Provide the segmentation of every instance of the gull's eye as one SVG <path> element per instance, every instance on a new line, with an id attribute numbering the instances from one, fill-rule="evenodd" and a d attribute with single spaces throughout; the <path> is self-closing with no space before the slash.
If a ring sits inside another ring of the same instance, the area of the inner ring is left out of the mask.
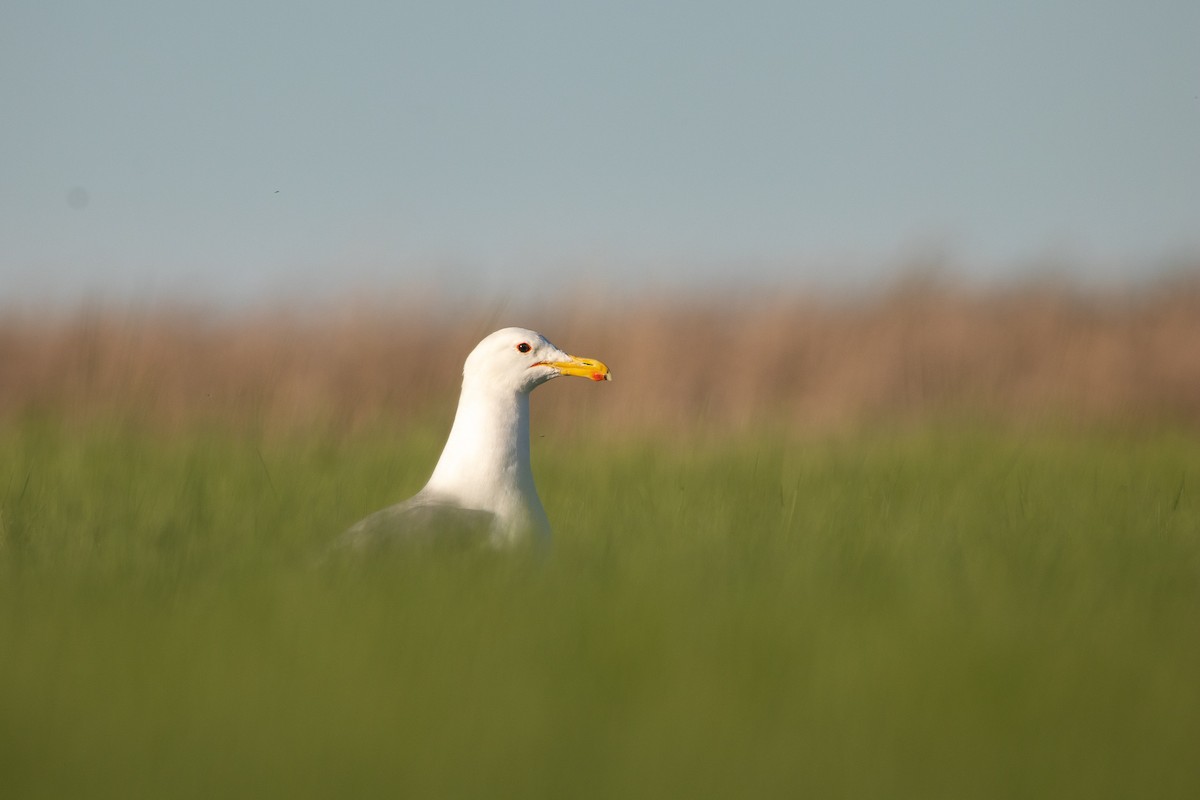
<path id="1" fill-rule="evenodd" d="M 522 342 L 515 347 L 521 353 L 526 353 L 530 352 L 532 348 L 530 344 L 526 342 Z"/>

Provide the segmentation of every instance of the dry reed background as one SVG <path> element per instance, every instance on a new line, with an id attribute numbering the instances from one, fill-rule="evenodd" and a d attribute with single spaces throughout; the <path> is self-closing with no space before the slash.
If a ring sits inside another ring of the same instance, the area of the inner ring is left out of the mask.
<path id="1" fill-rule="evenodd" d="M 1066 287 L 971 290 L 916 280 L 873 296 L 839 297 L 817 294 L 565 303 L 548 313 L 453 312 L 446 303 L 352 304 L 315 311 L 295 308 L 219 313 L 187 307 L 157 307 L 137 310 L 90 307 L 59 315 L 11 310 L 0 315 L 0 421 L 47 414 L 68 419 L 128 418 L 166 429 L 215 423 L 249 425 L 268 432 L 351 431 L 384 419 L 449 421 L 463 357 L 483 334 L 506 323 L 536 326 L 567 351 L 608 361 L 617 380 L 599 392 L 581 382 L 562 382 L 535 397 L 537 426 L 549 431 L 585 425 L 617 434 L 720 432 L 762 428 L 817 432 L 954 418 L 997 423 L 1162 424 L 1200 426 L 1200 278 L 1189 277 L 1126 290 L 1087 291 Z"/>

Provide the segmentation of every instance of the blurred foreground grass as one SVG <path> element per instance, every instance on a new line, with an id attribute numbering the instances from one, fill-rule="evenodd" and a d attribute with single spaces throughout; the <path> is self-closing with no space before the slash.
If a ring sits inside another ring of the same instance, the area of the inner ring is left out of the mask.
<path id="1" fill-rule="evenodd" d="M 575 436 L 535 439 L 535 473 L 557 536 L 549 557 L 467 552 L 349 568 L 318 563 L 323 548 L 355 518 L 418 489 L 433 464 L 443 431 L 366 430 L 347 436 L 253 437 L 216 428 L 161 437 L 130 427 L 48 421 L 0 425 L 0 784 L 4 797 L 340 796 L 689 797 L 1193 797 L 1200 793 L 1200 441 L 1192 434 L 1009 434 L 957 430 L 805 440 L 753 435 L 721 442 L 598 441 Z"/>

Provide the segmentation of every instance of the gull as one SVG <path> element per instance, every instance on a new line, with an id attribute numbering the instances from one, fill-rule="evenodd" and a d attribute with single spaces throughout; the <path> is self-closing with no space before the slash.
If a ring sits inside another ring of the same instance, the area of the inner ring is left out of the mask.
<path id="1" fill-rule="evenodd" d="M 352 550 L 372 550 L 409 543 L 484 542 L 498 548 L 526 541 L 549 541 L 550 524 L 536 489 L 530 463 L 529 394 L 538 386 L 562 375 L 583 377 L 596 381 L 612 380 L 608 367 L 598 360 L 568 355 L 536 331 L 510 326 L 486 336 L 465 360 L 461 392 L 454 422 L 438 462 L 424 487 L 414 497 L 366 516 L 343 534 L 339 544 Z"/>

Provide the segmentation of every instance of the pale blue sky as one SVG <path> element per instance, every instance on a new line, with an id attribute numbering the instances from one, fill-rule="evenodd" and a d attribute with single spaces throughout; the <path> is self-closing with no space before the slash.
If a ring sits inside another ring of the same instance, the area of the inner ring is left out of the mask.
<path id="1" fill-rule="evenodd" d="M 1194 0 L 1123 2 L 916 0 L 910 3 L 688 2 L 210 2 L 200 3 L 7 0 L 0 8 L 0 289 L 3 298 L 162 297 L 188 292 L 242 302 L 284 293 L 386 289 L 442 283 L 463 292 L 524 292 L 523 286 L 681 287 L 745 278 L 761 284 L 877 282 L 922 252 L 942 250 L 972 277 L 1003 278 L 1056 258 L 1092 277 L 1130 277 L 1200 253 L 1200 4 Z"/>

